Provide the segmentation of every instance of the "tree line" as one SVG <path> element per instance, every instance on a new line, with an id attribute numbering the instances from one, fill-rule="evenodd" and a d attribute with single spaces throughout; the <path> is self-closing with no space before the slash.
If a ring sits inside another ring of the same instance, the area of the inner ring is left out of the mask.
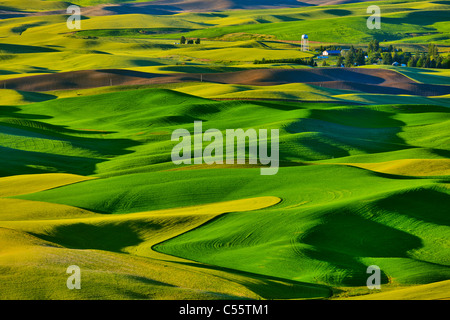
<path id="1" fill-rule="evenodd" d="M 382 48 L 377 40 L 372 40 L 369 44 L 367 53 L 368 57 L 367 62 L 369 64 L 379 63 L 385 65 L 391 65 L 395 62 L 411 67 L 432 68 L 450 68 L 450 58 L 440 55 L 438 48 L 435 44 L 431 43 L 428 46 L 428 52 L 416 52 L 413 54 L 410 52 L 404 52 L 401 48 L 397 48 L 391 45 L 386 48 Z"/>
<path id="2" fill-rule="evenodd" d="M 374 39 L 368 45 L 367 52 L 364 49 L 351 47 L 342 51 L 342 47 L 332 46 L 325 47 L 320 45 L 320 52 L 327 50 L 341 50 L 341 54 L 336 61 L 336 66 L 340 66 L 351 67 L 357 65 L 374 64 L 391 65 L 396 62 L 401 65 L 405 65 L 409 67 L 436 68 L 450 68 L 450 58 L 441 56 L 435 44 L 428 44 L 428 52 L 419 53 L 419 52 L 414 53 L 408 52 L 404 52 L 401 48 L 397 48 L 392 45 L 385 47 L 381 47 L 379 41 Z M 324 61 L 322 65 L 326 66 L 328 62 Z"/>
<path id="3" fill-rule="evenodd" d="M 200 44 L 201 42 L 200 38 L 195 39 L 197 40 L 189 39 L 188 41 L 185 36 L 181 36 L 180 40 L 180 44 Z"/>
<path id="4" fill-rule="evenodd" d="M 275 59 L 268 59 L 262 58 L 261 60 L 255 59 L 253 63 L 256 64 L 265 64 L 284 63 L 297 64 L 302 65 L 317 66 L 317 64 L 312 57 L 310 58 L 305 58 L 307 59 L 299 58 L 295 58 Z"/>

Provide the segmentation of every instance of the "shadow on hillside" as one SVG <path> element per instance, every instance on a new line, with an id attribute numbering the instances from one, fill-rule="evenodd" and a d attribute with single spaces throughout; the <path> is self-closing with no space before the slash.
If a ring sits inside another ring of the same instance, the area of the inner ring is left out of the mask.
<path id="1" fill-rule="evenodd" d="M 78 223 L 59 226 L 54 228 L 46 234 L 35 234 L 33 235 L 47 241 L 53 242 L 68 248 L 75 249 L 87 249 L 102 250 L 116 252 L 124 252 L 123 249 L 130 246 L 135 246 L 143 241 L 139 235 L 139 229 L 144 230 L 157 230 L 161 229 L 161 225 L 148 222 L 139 222 L 139 225 L 134 226 L 130 221 L 123 223 L 104 223 L 100 225 L 96 225 L 83 223 Z"/>
<path id="2" fill-rule="evenodd" d="M 273 15 L 273 17 L 279 19 L 284 22 L 297 21 L 302 21 L 303 19 L 287 16 L 279 15 L 278 15 Z"/>
<path id="3" fill-rule="evenodd" d="M 11 28 L 11 32 L 21 35 L 24 32 L 29 28 L 37 27 L 40 26 L 45 25 L 45 22 L 43 21 L 38 21 L 38 22 L 26 24 L 22 24 L 22 25 Z"/>
<path id="4" fill-rule="evenodd" d="M 14 106 L 0 106 L 0 117 L 4 117 L 22 119 L 30 119 L 37 120 L 50 119 L 53 117 L 43 115 L 31 114 L 19 113 L 22 109 L 18 107 Z"/>
<path id="5" fill-rule="evenodd" d="M 407 13 L 405 17 L 388 17 L 390 16 L 383 17 L 383 23 L 394 25 L 407 25 L 412 23 L 412 22 L 416 25 L 425 26 L 434 24 L 438 22 L 448 22 L 448 12 L 444 10 L 430 10 L 424 9 L 426 10 L 419 10 Z M 435 29 L 431 30 L 435 32 Z"/>
<path id="6" fill-rule="evenodd" d="M 160 15 L 171 15 L 186 11 L 203 12 L 210 12 L 227 10 L 232 9 L 252 9 L 275 8 L 283 8 L 287 7 L 296 8 L 300 6 L 311 6 L 311 4 L 294 0 L 273 1 L 269 0 L 261 0 L 257 2 L 251 0 L 229 1 L 218 0 L 213 2 L 209 1 L 191 1 L 169 0 L 161 0 L 154 2 L 122 4 L 118 6 L 108 6 L 104 8 L 104 10 L 118 14 L 137 14 Z"/>
<path id="7" fill-rule="evenodd" d="M 442 192 L 434 188 L 418 188 L 394 194 L 385 198 L 375 201 L 357 211 L 344 208 L 329 213 L 322 219 L 322 223 L 314 227 L 297 239 L 298 243 L 311 245 L 314 249 L 307 249 L 304 253 L 311 258 L 331 264 L 333 270 L 342 270 L 344 277 L 339 273 L 325 275 L 323 280 L 327 283 L 354 286 L 364 285 L 368 275 L 365 271 L 367 267 L 360 262 L 360 258 L 368 257 L 373 258 L 411 258 L 410 252 L 423 248 L 423 240 L 414 234 L 422 234 L 435 246 L 432 261 L 422 260 L 438 266 L 438 261 L 447 261 L 445 250 L 439 251 L 439 245 L 444 249 L 446 244 L 441 241 L 444 234 L 433 235 L 429 229 L 429 224 L 444 226 L 449 226 L 448 204 L 450 200 L 450 195 L 446 192 Z M 431 278 L 435 281 L 445 280 L 445 276 L 437 273 L 428 275 L 424 278 Z M 383 284 L 388 282 L 387 275 L 381 270 Z M 406 233 L 401 221 L 408 224 Z M 402 216 L 409 220 L 402 220 Z M 399 219 L 393 220 L 396 215 Z M 408 230 L 414 230 L 411 234 Z M 391 222 L 394 227 L 389 226 Z"/>
<path id="8" fill-rule="evenodd" d="M 294 299 L 323 298 L 328 298 L 332 296 L 333 292 L 328 286 L 303 282 L 282 278 L 260 274 L 252 273 L 229 268 L 199 263 L 194 261 L 190 262 L 171 261 L 169 262 L 184 265 L 191 266 L 202 269 L 216 270 L 245 277 L 249 279 L 248 281 L 244 280 L 240 282 L 235 280 L 260 296 L 265 299 Z M 334 290 L 334 293 L 338 293 L 340 290 Z"/>
<path id="9" fill-rule="evenodd" d="M 183 11 L 181 8 L 173 6 L 165 5 L 157 5 L 150 3 L 148 4 L 122 4 L 119 6 L 107 6 L 103 8 L 106 12 L 107 11 L 111 12 L 115 14 L 136 14 L 157 15 L 171 15 L 176 14 Z"/>
<path id="10" fill-rule="evenodd" d="M 407 258 L 409 250 L 418 249 L 423 245 L 421 239 L 411 234 L 398 230 L 359 216 L 346 208 L 333 212 L 324 217 L 322 223 L 314 227 L 297 239 L 298 243 L 309 245 L 313 248 L 303 250 L 302 253 L 313 259 L 324 262 L 330 265 L 329 272 L 323 274 L 321 281 L 334 285 L 355 286 L 364 286 L 368 277 L 367 266 L 359 261 L 360 258 L 369 257 L 392 258 Z M 381 269 L 381 283 L 388 283 L 388 276 Z"/>
<path id="11" fill-rule="evenodd" d="M 18 54 L 25 53 L 43 53 L 58 52 L 60 51 L 52 48 L 24 45 L 11 44 L 1 43 L 0 46 L 0 50 L 6 53 Z"/>
<path id="12" fill-rule="evenodd" d="M 412 217 L 413 218 L 430 223 L 447 226 L 450 225 L 450 217 L 448 209 L 448 205 L 450 202 L 450 195 L 446 193 L 430 188 L 420 188 L 418 189 L 410 190 L 381 199 L 375 203 L 376 208 L 381 211 L 393 212 Z"/>
<path id="13" fill-rule="evenodd" d="M 104 135 L 114 133 L 110 131 L 96 131 L 71 129 L 66 126 L 59 126 L 37 121 L 53 119 L 49 116 L 19 113 L 22 109 L 18 107 L 6 106 L 0 106 L 0 118 L 13 118 L 14 121 L 0 120 L 0 134 L 5 134 L 10 137 L 17 136 L 21 139 L 14 140 L 8 139 L 0 145 L 0 176 L 7 176 L 21 174 L 29 174 L 53 172 L 60 172 L 84 175 L 91 175 L 95 173 L 97 165 L 111 157 L 134 153 L 128 149 L 142 143 L 129 139 L 123 139 L 105 138 Z M 41 139 L 45 139 L 49 143 L 43 144 Z M 82 156 L 87 153 L 92 156 Z"/>
<path id="14" fill-rule="evenodd" d="M 107 74 L 111 74 L 115 75 L 131 77 L 142 78 L 150 79 L 153 78 L 163 77 L 167 76 L 163 74 L 151 73 L 143 72 L 131 70 L 117 69 L 106 69 L 102 70 L 98 70 L 98 72 L 101 72 Z M 139 64 L 139 60 L 134 60 L 138 62 Z M 159 64 L 154 64 L 157 65 L 161 65 Z"/>
<path id="15" fill-rule="evenodd" d="M 6 75 L 15 74 L 19 74 L 18 72 L 6 70 L 0 70 L 0 75 Z"/>
<path id="16" fill-rule="evenodd" d="M 163 65 L 162 63 L 155 61 L 140 59 L 133 59 L 135 60 L 130 60 L 130 63 L 134 65 L 135 66 L 143 67 L 150 66 L 159 66 Z"/>
<path id="17" fill-rule="evenodd" d="M 80 223 L 59 226 L 52 229 L 46 234 L 36 234 L 32 233 L 32 235 L 49 242 L 55 243 L 71 249 L 85 249 L 102 250 L 123 253 L 125 248 L 140 244 L 143 240 L 139 235 L 139 230 L 158 230 L 163 227 L 159 224 L 139 221 L 135 223 L 127 221 L 122 223 L 106 223 L 99 225 Z M 241 276 L 244 278 L 240 281 L 234 280 L 266 299 L 290 299 L 313 298 L 329 298 L 332 294 L 332 290 L 328 287 L 324 285 L 313 284 L 276 277 L 258 274 L 227 268 L 194 262 L 184 261 L 174 261 L 168 260 L 170 263 L 194 267 L 201 269 L 215 270 Z"/>
<path id="18" fill-rule="evenodd" d="M 30 69 L 25 72 L 26 73 L 55 73 L 59 72 L 59 70 L 51 69 L 43 67 L 33 66 L 31 66 Z"/>
<path id="19" fill-rule="evenodd" d="M 323 11 L 323 12 L 329 14 L 342 17 L 343 16 L 352 15 L 353 13 L 352 11 L 341 9 L 328 9 Z"/>
<path id="20" fill-rule="evenodd" d="M 351 151 L 357 150 L 362 153 L 375 153 L 395 151 L 414 147 L 409 145 L 402 139 L 398 135 L 402 130 L 405 123 L 391 118 L 392 114 L 390 113 L 359 108 L 361 109 L 337 110 L 311 110 L 311 117 L 297 120 L 286 126 L 286 132 L 293 134 L 301 134 L 293 141 L 301 147 L 300 149 L 306 149 L 305 152 L 298 153 L 299 147 L 294 150 L 281 150 L 282 157 L 293 156 L 297 156 L 301 160 L 319 160 L 349 156 Z"/>
<path id="21" fill-rule="evenodd" d="M 96 165 L 104 161 L 105 160 L 100 159 L 83 157 L 59 155 L 32 151 L 26 151 L 17 149 L 2 147 L 0 145 L 0 176 L 7 176 L 27 174 L 54 173 L 55 172 L 66 173 L 70 173 L 87 176 L 95 173 Z"/>

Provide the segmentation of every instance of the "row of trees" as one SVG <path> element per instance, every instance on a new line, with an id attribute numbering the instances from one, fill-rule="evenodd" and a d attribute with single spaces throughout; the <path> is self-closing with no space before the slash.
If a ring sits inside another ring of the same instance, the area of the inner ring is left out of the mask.
<path id="1" fill-rule="evenodd" d="M 384 52 L 380 54 L 378 52 L 369 54 L 368 63 L 378 63 L 381 58 L 381 64 L 390 65 L 395 62 L 405 65 L 409 67 L 434 68 L 450 68 L 450 59 L 448 56 L 445 58 L 439 53 L 438 48 L 435 44 L 428 44 L 428 52 L 421 53 L 417 52 L 413 54 L 409 52 L 404 52 L 400 49 L 395 49 L 395 47 L 393 51 Z"/>
<path id="2" fill-rule="evenodd" d="M 351 67 L 355 65 L 365 65 L 365 59 L 366 53 L 363 49 L 359 48 L 357 49 L 352 45 L 348 51 L 347 51 L 338 58 L 337 65 L 341 66 L 340 65 L 344 64 L 345 67 Z"/>
<path id="3" fill-rule="evenodd" d="M 180 44 L 200 44 L 201 42 L 200 38 L 198 38 L 195 40 L 191 39 L 187 40 L 183 35 L 180 39 Z"/>
<path id="4" fill-rule="evenodd" d="M 342 47 L 333 45 L 325 46 L 322 45 L 318 48 L 316 48 L 316 51 L 319 51 L 321 53 L 326 50 L 342 50 Z"/>
<path id="5" fill-rule="evenodd" d="M 439 54 L 438 47 L 433 44 L 428 44 L 428 53 L 417 53 L 413 56 L 410 56 L 407 63 L 407 66 L 411 67 L 434 68 L 446 68 L 446 69 L 450 68 L 450 57 L 448 56 L 445 58 Z"/>
<path id="6" fill-rule="evenodd" d="M 387 47 L 381 47 L 377 40 L 372 40 L 368 45 L 367 52 L 360 48 L 356 49 L 352 45 L 349 50 L 345 51 L 337 58 L 336 65 L 339 66 L 351 67 L 355 65 L 374 64 L 391 65 L 396 62 L 411 67 L 434 68 L 450 68 L 450 59 L 448 56 L 445 58 L 439 54 L 438 47 L 434 44 L 429 44 L 428 48 L 428 52 L 422 53 L 417 52 L 413 54 L 409 52 L 403 52 L 402 48 L 397 48 L 391 45 Z"/>
<path id="7" fill-rule="evenodd" d="M 263 64 L 284 63 L 297 64 L 302 65 L 317 66 L 317 64 L 312 57 L 311 58 L 307 58 L 305 59 L 301 58 L 297 58 L 277 59 L 266 59 L 264 58 L 261 60 L 254 59 L 254 64 Z"/>

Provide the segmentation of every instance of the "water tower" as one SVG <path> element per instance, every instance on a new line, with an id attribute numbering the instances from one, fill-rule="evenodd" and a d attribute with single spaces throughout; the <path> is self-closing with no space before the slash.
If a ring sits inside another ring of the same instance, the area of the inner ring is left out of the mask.
<path id="1" fill-rule="evenodd" d="M 301 50 L 304 51 L 308 51 L 309 49 L 309 39 L 307 34 L 303 34 L 302 37 L 301 46 Z"/>

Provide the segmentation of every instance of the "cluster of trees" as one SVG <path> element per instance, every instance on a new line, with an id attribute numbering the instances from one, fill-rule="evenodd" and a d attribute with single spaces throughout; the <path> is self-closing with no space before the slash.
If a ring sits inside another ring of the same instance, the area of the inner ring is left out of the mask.
<path id="1" fill-rule="evenodd" d="M 316 46 L 316 53 L 318 50 L 321 54 L 323 51 L 330 50 L 342 50 L 342 47 L 333 45 L 327 46 L 325 46 L 321 45 L 318 49 Z"/>
<path id="2" fill-rule="evenodd" d="M 261 60 L 254 59 L 254 64 L 264 64 L 283 63 L 297 64 L 302 65 L 317 66 L 317 64 L 312 57 L 308 59 L 298 58 L 276 59 L 266 59 L 264 58 Z"/>
<path id="3" fill-rule="evenodd" d="M 200 38 L 198 38 L 195 40 L 191 39 L 187 40 L 183 35 L 180 39 L 180 44 L 200 44 L 201 42 Z"/>
<path id="4" fill-rule="evenodd" d="M 365 65 L 365 59 L 366 53 L 363 49 L 359 48 L 357 49 L 352 45 L 349 50 L 340 52 L 344 52 L 338 57 L 337 62 L 337 66 L 341 66 L 343 63 L 345 67 L 351 67 L 355 65 Z"/>
<path id="5" fill-rule="evenodd" d="M 450 57 L 445 58 L 439 54 L 438 47 L 434 44 L 428 44 L 428 52 L 422 53 L 416 52 L 414 55 L 409 52 L 404 52 L 401 48 L 397 49 L 391 45 L 386 48 L 380 48 L 378 40 L 373 40 L 369 43 L 368 50 L 368 56 L 367 63 L 369 64 L 380 63 L 384 65 L 390 65 L 395 62 L 406 65 L 409 67 L 436 68 L 450 68 Z"/>
<path id="6" fill-rule="evenodd" d="M 398 49 L 390 44 L 386 49 L 381 47 L 378 40 L 373 40 L 369 42 L 367 56 L 368 54 L 367 64 L 378 64 L 380 63 L 386 65 L 390 65 L 395 62 L 402 64 L 406 64 L 410 56 L 410 53 L 403 52 L 401 48 Z"/>
<path id="7" fill-rule="evenodd" d="M 350 67 L 355 65 L 374 64 L 392 65 L 395 62 L 406 65 L 409 67 L 436 68 L 450 68 L 450 59 L 448 56 L 445 58 L 439 54 L 438 47 L 434 44 L 429 44 L 428 48 L 428 52 L 422 53 L 417 52 L 413 54 L 410 52 L 403 52 L 402 48 L 397 48 L 391 45 L 382 48 L 377 40 L 372 40 L 368 45 L 367 52 L 359 48 L 357 49 L 352 46 L 350 49 L 343 51 L 336 61 L 336 66 L 344 65 L 346 67 Z"/>
<path id="8" fill-rule="evenodd" d="M 406 63 L 408 67 L 436 68 L 446 68 L 446 69 L 450 68 L 450 59 L 448 56 L 445 58 L 439 54 L 437 46 L 433 44 L 429 44 L 428 48 L 428 52 L 424 53 L 417 53 L 413 56 L 411 55 Z"/>

